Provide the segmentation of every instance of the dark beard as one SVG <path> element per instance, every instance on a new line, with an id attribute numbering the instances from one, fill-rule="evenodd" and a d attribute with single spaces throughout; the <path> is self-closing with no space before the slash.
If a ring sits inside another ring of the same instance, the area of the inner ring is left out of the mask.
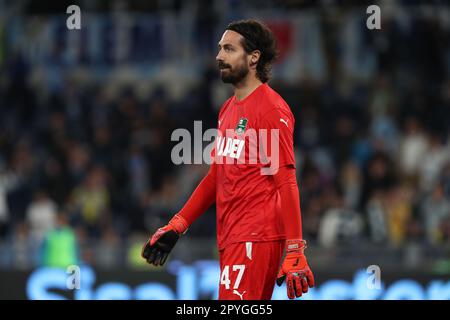
<path id="1" fill-rule="evenodd" d="M 229 83 L 235 85 L 242 81 L 247 75 L 249 71 L 248 67 L 244 66 L 235 70 L 231 69 L 228 69 L 228 73 L 226 74 L 221 73 L 221 78 L 224 83 Z"/>

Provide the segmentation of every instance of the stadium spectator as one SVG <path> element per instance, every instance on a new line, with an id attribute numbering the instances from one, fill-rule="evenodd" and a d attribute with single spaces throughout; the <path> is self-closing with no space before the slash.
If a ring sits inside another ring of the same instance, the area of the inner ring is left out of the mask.
<path id="1" fill-rule="evenodd" d="M 77 240 L 75 233 L 68 223 L 66 215 L 60 212 L 57 216 L 57 223 L 55 227 L 47 232 L 41 247 L 40 256 L 40 265 L 44 266 L 66 268 L 71 265 L 76 265 L 79 261 L 79 250 Z"/>
<path id="2" fill-rule="evenodd" d="M 26 218 L 30 231 L 30 235 L 35 242 L 41 243 L 48 231 L 54 228 L 56 223 L 56 217 L 58 208 L 56 204 L 53 200 L 49 198 L 46 192 L 42 190 L 40 190 L 35 193 L 33 201 L 30 204 L 27 209 Z"/>

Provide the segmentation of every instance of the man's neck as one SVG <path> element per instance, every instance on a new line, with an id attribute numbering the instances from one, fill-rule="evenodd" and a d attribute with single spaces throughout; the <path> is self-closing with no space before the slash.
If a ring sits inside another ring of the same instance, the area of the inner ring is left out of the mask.
<path id="1" fill-rule="evenodd" d="M 242 100 L 249 96 L 255 89 L 259 87 L 262 83 L 259 79 L 255 78 L 251 77 L 253 78 L 247 78 L 245 79 L 240 83 L 235 86 L 234 87 L 234 93 L 238 101 Z"/>

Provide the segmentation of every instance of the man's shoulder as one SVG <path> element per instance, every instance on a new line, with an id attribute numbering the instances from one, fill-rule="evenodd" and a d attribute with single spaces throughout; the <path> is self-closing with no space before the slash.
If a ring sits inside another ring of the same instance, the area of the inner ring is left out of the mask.
<path id="1" fill-rule="evenodd" d="M 268 85 L 266 85 L 265 88 L 263 98 L 259 109 L 262 117 L 264 117 L 269 114 L 277 110 L 284 113 L 292 114 L 291 110 L 287 102 L 283 99 L 281 95 Z"/>

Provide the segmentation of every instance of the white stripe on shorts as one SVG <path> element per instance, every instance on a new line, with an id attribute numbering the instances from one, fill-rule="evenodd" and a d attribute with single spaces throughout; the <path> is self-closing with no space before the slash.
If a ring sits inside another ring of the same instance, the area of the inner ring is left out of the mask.
<path id="1" fill-rule="evenodd" d="M 249 259 L 252 260 L 252 242 L 246 242 L 246 254 Z"/>

